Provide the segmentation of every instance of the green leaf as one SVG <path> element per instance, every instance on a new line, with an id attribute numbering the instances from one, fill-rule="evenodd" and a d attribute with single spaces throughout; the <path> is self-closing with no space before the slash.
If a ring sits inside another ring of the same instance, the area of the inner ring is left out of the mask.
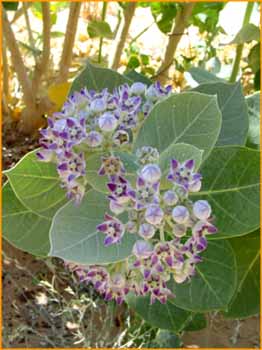
<path id="1" fill-rule="evenodd" d="M 2 227 L 3 237 L 9 242 L 16 247 L 37 256 L 47 256 L 50 248 L 48 234 L 51 223 L 51 219 L 47 217 L 36 214 L 24 206 L 17 198 L 9 183 L 7 183 L 3 186 L 2 193 L 3 204 L 2 219 Z"/>
<path id="2" fill-rule="evenodd" d="M 231 146 L 219 147 L 215 148 L 208 159 L 203 165 L 200 171 L 203 177 L 203 185 L 201 191 L 191 196 L 194 199 L 204 199 L 208 201 L 212 207 L 215 220 L 215 225 L 218 227 L 219 233 L 209 238 L 216 239 L 227 238 L 244 235 L 253 231 L 258 228 L 260 224 L 259 211 L 259 152 L 255 150 L 243 147 Z"/>
<path id="3" fill-rule="evenodd" d="M 134 82 L 141 82 L 148 86 L 152 84 L 153 82 L 148 78 L 142 74 L 135 71 L 135 70 L 131 70 L 125 74 L 124 75 Z"/>
<path id="4" fill-rule="evenodd" d="M 246 100 L 248 108 L 249 121 L 248 140 L 247 144 L 249 147 L 258 148 L 259 150 L 260 140 L 260 92 L 257 92 L 252 95 L 246 97 Z"/>
<path id="5" fill-rule="evenodd" d="M 255 91 L 260 90 L 260 68 L 256 73 L 254 79 L 254 87 Z"/>
<path id="6" fill-rule="evenodd" d="M 229 240 L 230 243 L 235 253 L 237 264 L 238 279 L 237 288 L 235 294 L 227 312 L 224 314 L 228 318 L 244 318 L 259 314 L 260 306 L 260 234 L 259 230 L 251 234 L 240 238 L 236 238 Z"/>
<path id="7" fill-rule="evenodd" d="M 152 16 L 153 16 L 156 23 L 159 29 L 165 34 L 171 31 L 173 22 L 176 16 L 178 8 L 178 4 L 177 3 L 167 2 L 151 2 L 150 4 Z"/>
<path id="8" fill-rule="evenodd" d="M 120 244 L 116 244 L 108 247 L 104 246 L 103 241 L 106 236 L 102 233 L 97 231 L 96 226 L 104 221 L 104 213 L 109 212 L 108 201 L 105 195 L 90 189 L 86 194 L 81 202 L 80 206 L 76 206 L 71 202 L 68 203 L 59 210 L 54 217 L 50 231 L 50 235 L 51 247 L 49 255 L 59 257 L 66 260 L 81 264 L 107 264 L 122 260 L 131 254 L 132 248 L 136 239 L 135 235 L 126 232 Z"/>
<path id="9" fill-rule="evenodd" d="M 92 89 L 98 91 L 103 90 L 101 89 L 107 88 L 111 92 L 117 87 L 122 84 L 131 84 L 132 81 L 113 70 L 96 66 L 87 61 L 86 66 L 76 78 L 73 82 L 71 87 L 70 94 L 75 91 L 79 91 L 83 88 Z"/>
<path id="10" fill-rule="evenodd" d="M 88 182 L 95 190 L 106 193 L 108 192 L 107 186 L 108 180 L 107 176 L 98 176 L 98 170 L 100 169 L 102 162 L 100 158 L 106 154 L 95 154 L 87 158 L 87 163 L 86 178 Z M 126 171 L 125 177 L 130 181 L 133 186 L 135 183 L 136 177 L 136 173 L 139 167 L 136 161 L 136 157 L 129 153 L 118 152 L 114 152 L 114 155 L 120 157 L 122 161 Z"/>
<path id="11" fill-rule="evenodd" d="M 55 164 L 41 162 L 37 160 L 36 151 L 34 151 L 27 154 L 11 169 L 5 172 L 16 195 L 23 205 L 37 214 L 40 214 L 52 218 L 55 211 L 63 205 L 66 201 L 65 191 L 61 187 Z"/>
<path id="12" fill-rule="evenodd" d="M 247 136 L 248 128 L 248 117 L 247 108 L 245 100 L 240 82 L 233 84 L 226 83 L 222 82 L 215 82 L 217 83 L 201 84 L 192 91 L 197 91 L 201 93 L 212 95 L 216 95 L 218 99 L 218 104 L 220 109 L 222 113 L 222 126 L 220 134 L 218 140 L 216 144 L 217 146 L 230 145 L 245 145 Z"/>
<path id="13" fill-rule="evenodd" d="M 198 331 L 203 329 L 207 327 L 207 321 L 205 315 L 200 313 L 195 313 L 197 314 L 194 314 L 192 319 L 189 323 L 185 328 L 184 330 L 187 331 Z"/>
<path id="14" fill-rule="evenodd" d="M 251 23 L 247 24 L 243 27 L 241 29 L 237 34 L 236 37 L 228 44 L 243 44 L 247 42 L 254 41 L 252 40 L 259 41 L 260 39 L 260 32 L 259 27 Z"/>
<path id="15" fill-rule="evenodd" d="M 207 249 L 202 255 L 203 261 L 196 266 L 196 274 L 190 282 L 181 284 L 173 283 L 173 290 L 176 297 L 170 301 L 177 307 L 195 312 L 207 312 L 213 310 L 217 310 L 226 309 L 235 291 L 236 285 L 236 263 L 233 251 L 229 243 L 225 240 L 219 241 L 210 241 Z"/>
<path id="16" fill-rule="evenodd" d="M 160 302 L 156 301 L 154 304 L 150 305 L 150 297 L 138 297 L 130 293 L 127 298 L 127 302 L 129 306 L 133 309 L 145 320 L 150 324 L 155 327 L 163 329 L 168 329 L 173 331 L 179 333 L 184 327 L 192 318 L 192 314 L 184 310 L 180 309 L 174 305 L 169 301 L 165 304 L 161 304 Z"/>
<path id="17" fill-rule="evenodd" d="M 221 114 L 219 110 L 216 97 L 202 94 L 195 92 L 187 92 L 171 96 L 163 101 L 156 104 L 150 113 L 140 130 L 134 144 L 134 150 L 145 145 L 155 147 L 161 153 L 172 144 L 177 143 L 188 143 L 204 151 L 203 158 L 206 158 L 216 143 L 221 127 Z"/>
<path id="18" fill-rule="evenodd" d="M 3 4 L 4 9 L 7 11 L 16 11 L 18 9 L 19 3 L 20 2 L 11 1 L 13 2 L 8 1 L 4 1 Z"/>
<path id="19" fill-rule="evenodd" d="M 195 159 L 195 169 L 198 169 L 200 166 L 202 161 L 203 151 L 191 145 L 182 143 L 176 144 L 172 143 L 171 145 L 160 154 L 159 165 L 163 173 L 161 184 L 161 188 L 164 189 L 171 187 L 173 185 L 166 178 L 170 168 L 170 160 L 176 158 L 179 162 L 183 162 L 189 159 Z"/>
<path id="20" fill-rule="evenodd" d="M 260 68 L 260 43 L 257 43 L 256 45 L 252 47 L 248 56 L 248 64 L 251 68 L 253 73 L 255 74 Z"/>
<path id="21" fill-rule="evenodd" d="M 196 82 L 200 84 L 205 83 L 216 82 L 220 82 L 224 80 L 220 78 L 208 71 L 197 67 L 191 67 L 188 72 Z"/>
<path id="22" fill-rule="evenodd" d="M 134 54 L 130 56 L 127 64 L 127 68 L 130 69 L 134 69 L 139 67 L 140 65 L 140 61 L 138 56 Z"/>
<path id="23" fill-rule="evenodd" d="M 105 21 L 91 20 L 88 24 L 87 30 L 90 37 L 91 38 L 98 38 L 105 37 L 103 38 L 113 39 L 114 35 L 111 29 L 109 24 L 106 22 Z"/>

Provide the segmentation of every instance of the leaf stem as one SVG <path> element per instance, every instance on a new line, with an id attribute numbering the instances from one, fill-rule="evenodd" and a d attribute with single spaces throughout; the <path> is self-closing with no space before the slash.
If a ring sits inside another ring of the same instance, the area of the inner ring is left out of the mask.
<path id="1" fill-rule="evenodd" d="M 231 75 L 229 79 L 229 82 L 233 83 L 236 81 L 239 70 L 244 44 L 238 44 L 236 48 L 236 54 L 232 70 Z M 242 28 L 249 23 L 253 9 L 254 5 L 254 2 L 248 2 L 247 4 L 245 13 L 243 21 Z"/>
<path id="2" fill-rule="evenodd" d="M 160 229 L 160 238 L 161 242 L 164 242 L 165 240 L 164 230 L 164 226 L 161 226 Z"/>
<path id="3" fill-rule="evenodd" d="M 98 59 L 98 63 L 101 63 L 102 57 L 102 53 L 103 41 L 103 37 L 100 38 L 99 48 Z M 106 13 L 108 4 L 107 2 L 103 2 L 102 13 L 101 17 L 102 21 L 105 21 Z"/>
<path id="4" fill-rule="evenodd" d="M 153 25 L 155 24 L 155 22 L 154 20 L 151 24 L 146 27 L 141 31 L 130 41 L 129 46 L 130 46 L 141 36 Z"/>

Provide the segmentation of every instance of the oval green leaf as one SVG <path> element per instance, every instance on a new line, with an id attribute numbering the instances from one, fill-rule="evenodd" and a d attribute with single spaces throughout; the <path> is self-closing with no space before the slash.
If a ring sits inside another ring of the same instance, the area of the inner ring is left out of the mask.
<path id="1" fill-rule="evenodd" d="M 202 84 L 195 88 L 194 91 L 211 95 L 216 95 L 218 99 L 218 104 L 222 114 L 222 127 L 217 141 L 216 146 L 231 145 L 245 145 L 247 137 L 248 129 L 248 116 L 247 107 L 240 82 L 233 84 L 222 82 L 213 82 L 208 84 Z"/>
<path id="2" fill-rule="evenodd" d="M 111 92 L 117 87 L 121 85 L 126 83 L 128 84 L 132 84 L 132 81 L 125 76 L 123 76 L 115 71 L 109 69 L 96 66 L 87 61 L 86 66 L 74 80 L 71 87 L 70 94 L 75 91 L 79 91 L 85 87 L 88 89 L 99 91 L 106 88 Z"/>
<path id="3" fill-rule="evenodd" d="M 93 190 L 91 190 L 86 193 L 79 207 L 70 202 L 68 203 L 59 210 L 54 217 L 50 231 L 50 235 L 51 247 L 49 255 L 59 257 L 65 260 L 74 262 L 80 264 L 107 264 L 122 260 L 131 254 L 132 248 L 136 239 L 135 235 L 126 232 L 120 244 L 116 244 L 108 247 L 104 246 L 103 241 L 105 236 L 100 232 L 97 231 L 96 226 L 104 221 L 104 213 L 109 212 L 108 201 L 105 195 Z"/>
<path id="4" fill-rule="evenodd" d="M 210 156 L 203 165 L 200 171 L 203 176 L 203 185 L 200 192 L 192 196 L 192 199 L 206 199 L 211 205 L 215 219 L 215 225 L 218 227 L 219 233 L 209 238 L 215 239 L 228 238 L 235 236 L 240 236 L 252 232 L 259 227 L 260 223 L 259 206 L 259 185 L 260 181 L 259 174 L 259 152 L 255 150 L 243 147 L 233 146 L 219 147 L 215 148 Z"/>
<path id="5" fill-rule="evenodd" d="M 203 261 L 196 266 L 196 274 L 190 282 L 181 284 L 173 283 L 173 292 L 177 296 L 170 301 L 178 307 L 183 309 L 195 312 L 207 312 L 213 310 L 217 310 L 226 309 L 232 298 L 235 292 L 237 279 L 236 270 L 236 262 L 234 253 L 229 243 L 225 240 L 221 241 L 210 241 L 207 250 L 202 254 Z"/>
<path id="6" fill-rule="evenodd" d="M 38 215 L 27 208 L 18 200 L 10 184 L 11 183 L 6 183 L 2 190 L 3 207 L 2 218 L 2 227 L 3 237 L 9 242 L 16 247 L 37 256 L 47 256 L 50 248 L 49 239 L 49 230 L 51 223 L 51 219 L 45 216 Z"/>
<path id="7" fill-rule="evenodd" d="M 161 102 L 155 105 L 150 114 L 141 128 L 135 141 L 134 148 L 135 150 L 140 147 L 145 145 L 155 147 L 161 153 L 173 143 L 185 143 L 190 144 L 204 151 L 203 157 L 206 158 L 216 143 L 221 127 L 221 114 L 218 107 L 217 101 L 215 96 L 210 96 L 194 92 L 180 93 L 182 94 L 173 95 Z"/>
<path id="8" fill-rule="evenodd" d="M 225 314 L 226 318 L 240 319 L 259 314 L 260 306 L 260 239 L 259 230 L 247 236 L 232 239 L 229 241 L 235 253 L 237 265 L 238 279 L 237 288 L 235 294 L 227 312 Z"/>
<path id="9" fill-rule="evenodd" d="M 55 211 L 63 205 L 66 201 L 65 191 L 61 187 L 55 164 L 49 163 L 44 163 L 37 160 L 36 151 L 34 151 L 27 154 L 11 169 L 5 172 L 15 193 L 15 194 L 25 207 L 38 214 L 52 218 Z"/>
<path id="10" fill-rule="evenodd" d="M 150 324 L 155 327 L 172 330 L 176 333 L 180 332 L 192 319 L 192 313 L 179 308 L 174 305 L 169 301 L 165 304 L 161 304 L 160 302 L 156 301 L 154 304 L 150 305 L 150 297 L 138 297 L 130 293 L 127 298 L 127 302 L 129 306 L 133 309 L 145 320 Z"/>

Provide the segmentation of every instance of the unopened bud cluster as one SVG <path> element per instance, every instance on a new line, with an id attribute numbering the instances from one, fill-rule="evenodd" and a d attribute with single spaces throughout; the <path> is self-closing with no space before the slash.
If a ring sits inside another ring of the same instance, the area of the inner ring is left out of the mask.
<path id="1" fill-rule="evenodd" d="M 212 210 L 207 200 L 198 200 L 194 202 L 189 198 L 190 193 L 200 191 L 202 178 L 200 174 L 194 171 L 195 165 L 194 160 L 188 160 L 182 163 L 175 159 L 170 161 L 170 170 L 167 177 L 170 183 L 170 188 L 160 192 L 160 186 L 163 175 L 158 163 L 159 154 L 156 149 L 149 147 L 144 147 L 137 152 L 138 161 L 141 165 L 138 171 L 135 187 L 130 183 L 125 175 L 125 170 L 120 158 L 112 155 L 102 159 L 102 164 L 99 170 L 99 176 L 108 176 L 109 206 L 112 213 L 105 213 L 104 221 L 97 226 L 97 230 L 104 235 L 104 246 L 119 244 L 126 233 L 138 236 L 129 259 L 117 264 L 115 269 L 111 265 L 105 266 L 70 266 L 78 275 L 81 281 L 93 284 L 96 289 L 108 300 L 114 299 L 117 303 L 121 303 L 128 292 L 133 292 L 137 295 L 150 295 L 151 304 L 158 300 L 162 303 L 166 303 L 168 297 L 175 297 L 169 288 L 169 283 L 173 280 L 177 283 L 182 283 L 190 279 L 196 273 L 195 265 L 201 261 L 201 254 L 207 247 L 207 235 L 216 233 L 217 229 L 212 223 Z M 123 213 L 127 213 L 128 221 L 124 222 L 118 216 Z"/>
<path id="2" fill-rule="evenodd" d="M 40 161 L 53 162 L 57 164 L 57 170 L 61 179 L 62 187 L 66 188 L 68 198 L 73 199 L 76 203 L 80 203 L 85 191 L 85 180 L 86 164 L 83 151 L 97 150 L 102 151 L 107 151 L 111 149 L 118 148 L 130 144 L 130 138 L 139 128 L 155 103 L 167 96 L 171 93 L 171 85 L 165 88 L 156 83 L 148 87 L 142 83 L 137 82 L 130 86 L 125 84 L 117 88 L 111 93 L 106 89 L 98 92 L 84 88 L 79 92 L 75 92 L 68 98 L 63 107 L 61 112 L 54 113 L 53 117 L 48 119 L 48 128 L 41 130 L 42 139 L 40 139 L 41 149 L 37 154 Z"/>

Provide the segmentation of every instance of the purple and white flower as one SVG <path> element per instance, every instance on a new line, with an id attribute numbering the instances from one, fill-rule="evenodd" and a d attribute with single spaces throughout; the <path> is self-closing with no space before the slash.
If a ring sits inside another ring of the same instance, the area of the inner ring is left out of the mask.
<path id="1" fill-rule="evenodd" d="M 97 226 L 97 230 L 105 234 L 107 236 L 104 240 L 105 247 L 116 243 L 119 243 L 125 232 L 125 228 L 122 222 L 116 218 L 113 217 L 107 214 L 105 214 L 105 221 Z"/>
<path id="2" fill-rule="evenodd" d="M 102 162 L 102 164 L 99 170 L 98 171 L 98 175 L 102 176 L 106 175 L 110 177 L 115 176 L 119 176 L 125 173 L 125 169 L 121 160 L 120 157 L 110 156 L 108 157 L 103 157 L 101 158 Z"/>
<path id="3" fill-rule="evenodd" d="M 183 187 L 186 191 L 191 192 L 196 192 L 200 190 L 201 186 L 201 180 L 202 176 L 198 173 L 194 173 L 193 171 L 195 166 L 195 164 L 194 160 L 188 160 L 182 164 L 175 159 L 171 159 L 171 164 L 170 171 L 168 175 L 168 180 L 179 186 Z"/>

